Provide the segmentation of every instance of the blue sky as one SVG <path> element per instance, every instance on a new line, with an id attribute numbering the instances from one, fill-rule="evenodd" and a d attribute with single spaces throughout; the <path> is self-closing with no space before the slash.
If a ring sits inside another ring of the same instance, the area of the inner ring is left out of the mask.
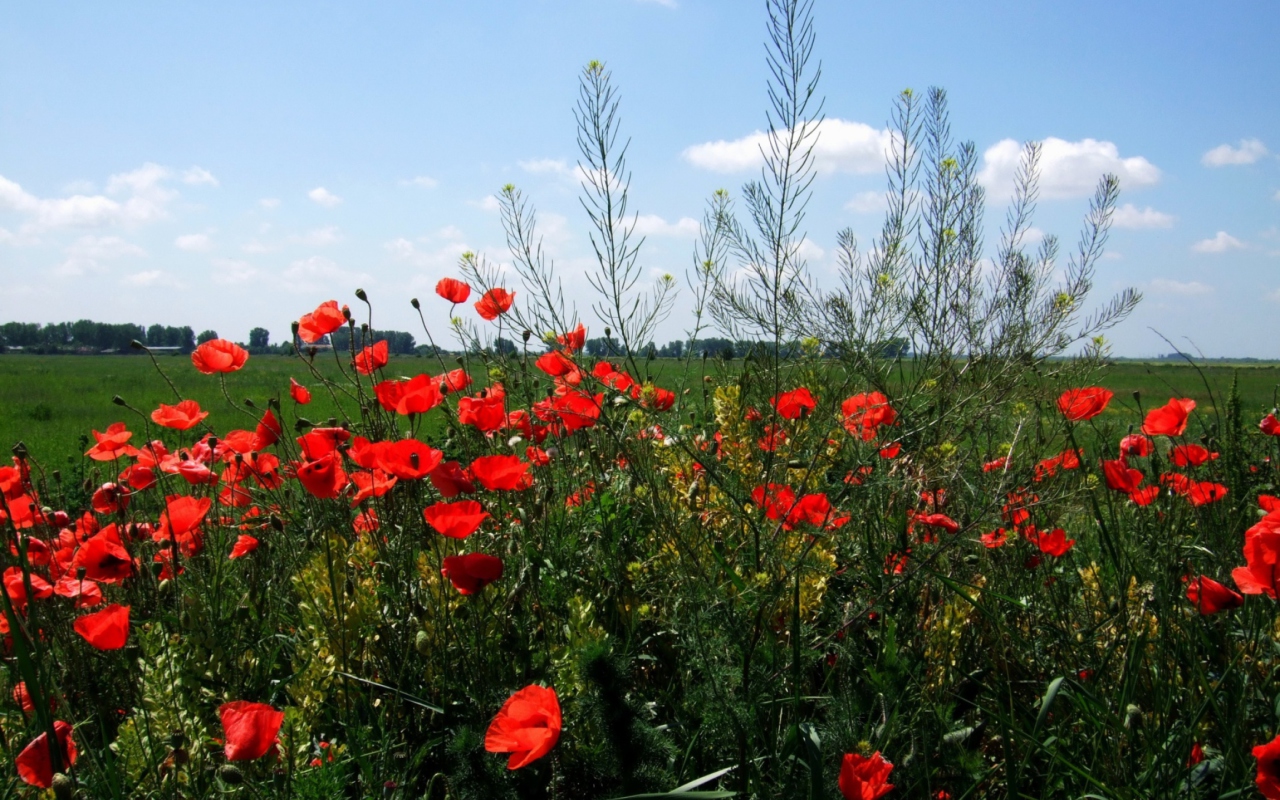
<path id="1" fill-rule="evenodd" d="M 622 95 L 623 133 L 631 138 L 632 199 L 648 237 L 641 258 L 648 274 L 685 272 L 706 197 L 718 187 L 735 192 L 752 177 L 749 136 L 765 125 L 764 3 L 744 0 L 603 0 L 333 3 L 17 3 L 0 16 L 0 321 L 100 320 L 190 325 L 241 340 L 258 324 L 284 339 L 290 321 L 329 297 L 349 302 L 357 285 L 370 292 L 379 326 L 418 331 L 408 298 L 426 299 L 465 249 L 508 261 L 491 195 L 513 182 L 536 204 L 548 246 L 590 328 L 586 223 L 576 197 L 573 107 L 579 70 L 591 59 L 605 60 Z M 1121 173 L 1122 210 L 1097 279 L 1095 301 L 1127 285 L 1147 295 L 1137 314 L 1108 335 L 1117 354 L 1143 356 L 1170 350 L 1154 331 L 1211 356 L 1280 356 L 1280 17 L 1265 2 L 879 2 L 816 0 L 827 120 L 808 228 L 812 268 L 820 281 L 831 273 L 836 231 L 851 226 L 866 247 L 881 223 L 875 197 L 885 186 L 877 144 L 897 91 L 939 85 L 950 92 L 955 137 L 976 142 L 991 192 L 998 196 L 1015 142 L 1046 140 L 1046 171 L 1036 228 L 1074 242 L 1090 186 L 1104 169 Z M 675 340 L 686 323 L 683 300 L 668 326 Z M 988 236 L 993 246 L 1003 207 L 993 200 Z"/>

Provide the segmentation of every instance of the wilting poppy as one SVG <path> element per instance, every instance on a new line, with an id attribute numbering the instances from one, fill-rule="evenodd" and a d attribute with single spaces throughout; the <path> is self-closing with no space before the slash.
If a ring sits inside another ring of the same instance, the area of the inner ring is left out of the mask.
<path id="1" fill-rule="evenodd" d="M 511 491 L 527 489 L 532 485 L 533 479 L 529 471 L 529 463 L 521 461 L 516 455 L 481 456 L 473 461 L 469 471 L 488 491 Z"/>
<path id="2" fill-rule="evenodd" d="M 290 380 L 290 394 L 293 400 L 298 404 L 302 405 L 309 404 L 312 398 L 310 391 L 291 377 Z"/>
<path id="3" fill-rule="evenodd" d="M 323 303 L 314 311 L 303 315 L 298 322 L 298 336 L 304 342 L 310 344 L 320 341 L 323 337 L 342 327 L 346 322 L 346 315 L 343 309 L 339 308 L 336 300 L 331 300 Z"/>
<path id="4" fill-rule="evenodd" d="M 838 780 L 838 786 L 845 800 L 876 800 L 893 789 L 893 784 L 886 783 L 893 769 L 893 764 L 885 760 L 878 751 L 868 758 L 856 753 L 848 753 L 844 755 Z"/>
<path id="5" fill-rule="evenodd" d="M 1067 420 L 1075 422 L 1089 420 L 1101 413 L 1107 406 L 1113 396 L 1113 391 L 1100 387 L 1087 387 L 1067 390 L 1057 399 L 1057 406 Z"/>
<path id="6" fill-rule="evenodd" d="M 377 454 L 378 465 L 386 472 L 400 479 L 407 480 L 419 480 L 424 478 L 440 464 L 443 457 L 442 452 L 414 439 L 404 439 L 393 443 L 389 443 Z"/>
<path id="7" fill-rule="evenodd" d="M 233 342 L 222 339 L 213 339 L 198 346 L 191 354 L 192 364 L 203 374 L 228 373 L 236 371 L 242 368 L 249 358 L 249 353 L 243 348 Z"/>
<path id="8" fill-rule="evenodd" d="M 241 534 L 237 539 L 229 555 L 229 559 L 239 559 L 253 552 L 259 545 L 259 540 L 251 535 Z"/>
<path id="9" fill-rule="evenodd" d="M 434 470 L 428 476 L 436 490 L 445 498 L 452 498 L 462 494 L 470 494 L 476 491 L 475 485 L 470 477 L 456 461 L 449 461 L 441 464 Z"/>
<path id="10" fill-rule="evenodd" d="M 448 556 L 443 559 L 441 574 L 448 579 L 458 592 L 465 596 L 472 595 L 491 583 L 501 578 L 503 571 L 503 562 L 499 558 L 481 553 L 471 553 L 466 555 Z"/>
<path id="11" fill-rule="evenodd" d="M 224 704 L 219 707 L 219 715 L 224 731 L 224 751 L 227 761 L 248 761 L 262 757 L 274 748 L 277 736 L 285 716 L 283 711 L 278 711 L 266 704 L 240 700 Z"/>
<path id="12" fill-rule="evenodd" d="M 495 319 L 500 315 L 506 313 L 511 307 L 515 294 L 500 287 L 496 287 L 485 292 L 481 299 L 474 304 L 477 313 L 486 320 L 491 321 Z"/>
<path id="13" fill-rule="evenodd" d="M 152 411 L 150 417 L 158 425 L 176 430 L 185 431 L 197 425 L 210 414 L 206 411 L 202 411 L 197 401 L 189 399 L 182 401 L 175 405 L 160 404 L 156 410 Z"/>
<path id="14" fill-rule="evenodd" d="M 1164 406 L 1154 409 L 1147 414 L 1142 427 L 1142 433 L 1151 436 L 1159 435 L 1172 436 L 1179 436 L 1184 433 L 1190 412 L 1197 406 L 1193 399 L 1179 399 L 1173 398 Z"/>
<path id="15" fill-rule="evenodd" d="M 436 285 L 435 290 L 437 295 L 456 305 L 464 302 L 470 297 L 471 289 L 467 283 L 453 278 L 442 278 Z"/>
<path id="16" fill-rule="evenodd" d="M 125 456 L 137 456 L 138 450 L 127 443 L 133 434 L 128 430 L 123 422 L 111 423 L 104 434 L 93 429 L 92 433 L 97 443 L 84 454 L 95 461 L 110 461 Z"/>
<path id="17" fill-rule="evenodd" d="M 297 465 L 296 474 L 299 481 L 310 494 L 319 499 L 332 499 L 338 497 L 348 482 L 348 476 L 341 467 L 336 452 L 331 452 L 320 458 Z"/>
<path id="18" fill-rule="evenodd" d="M 51 758 L 47 732 L 42 733 L 29 743 L 15 759 L 18 775 L 27 784 L 46 789 L 51 787 L 54 773 Z M 62 771 L 75 764 L 78 754 L 76 746 L 72 737 L 73 729 L 70 724 L 60 720 L 53 723 L 54 733 L 57 741 Z"/>
<path id="19" fill-rule="evenodd" d="M 389 357 L 389 347 L 386 340 L 382 340 L 364 348 L 353 357 L 353 365 L 357 372 L 364 375 L 369 375 L 387 365 Z"/>
<path id="20" fill-rule="evenodd" d="M 425 509 L 423 513 L 425 521 L 440 534 L 450 538 L 463 539 L 473 534 L 490 514 L 483 509 L 480 503 L 473 500 L 464 500 L 450 503 L 439 502 Z"/>
<path id="21" fill-rule="evenodd" d="M 79 617 L 73 623 L 74 630 L 94 648 L 102 650 L 114 650 L 123 648 L 127 641 L 130 628 L 129 619 L 130 607 L 117 604 L 111 604 L 96 612 Z"/>
<path id="22" fill-rule="evenodd" d="M 794 420 L 813 412 L 816 407 L 816 402 L 809 390 L 805 386 L 793 390 L 781 393 L 770 400 L 778 415 L 787 420 Z"/>
<path id="23" fill-rule="evenodd" d="M 586 337 L 586 329 L 580 321 L 575 329 L 567 333 L 556 337 L 556 341 L 565 348 L 568 352 L 573 353 L 582 349 L 585 343 Z"/>
<path id="24" fill-rule="evenodd" d="M 1252 754 L 1257 761 L 1256 785 L 1260 794 L 1268 800 L 1280 800 L 1280 735 L 1269 742 L 1252 748 Z"/>
<path id="25" fill-rule="evenodd" d="M 888 398 L 881 392 L 870 392 L 852 396 L 843 401 L 841 407 L 843 419 L 842 423 L 849 433 L 860 437 L 865 441 L 870 441 L 875 438 L 878 428 L 882 425 L 892 425 L 896 420 L 896 412 L 889 404 Z"/>
<path id="26" fill-rule="evenodd" d="M 1243 596 L 1209 577 L 1199 576 L 1188 582 L 1186 595 L 1201 615 L 1211 615 L 1243 605 Z"/>
<path id="27" fill-rule="evenodd" d="M 73 566 L 85 569 L 84 577 L 106 583 L 118 585 L 133 574 L 133 563 L 119 536 L 117 526 L 113 523 L 103 528 L 82 544 L 78 549 L 73 560 Z"/>
<path id="28" fill-rule="evenodd" d="M 558 741 L 561 729 L 561 713 L 555 689 L 532 685 L 515 692 L 504 704 L 485 734 L 485 750 L 491 753 L 511 753 L 507 766 L 511 770 L 521 768 L 546 755 Z"/>

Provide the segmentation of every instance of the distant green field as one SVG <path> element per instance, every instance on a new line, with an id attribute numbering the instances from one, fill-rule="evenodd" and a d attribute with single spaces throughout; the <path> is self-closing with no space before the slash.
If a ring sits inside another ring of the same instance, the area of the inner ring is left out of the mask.
<path id="1" fill-rule="evenodd" d="M 80 437 L 117 421 L 126 421 L 131 429 L 139 430 L 143 420 L 127 409 L 111 404 L 115 394 L 147 414 L 161 402 L 175 402 L 175 395 L 145 356 L 45 356 L 11 354 L 0 356 L 0 446 L 6 450 L 19 440 L 25 442 L 33 454 L 48 463 L 81 452 Z M 1132 392 L 1140 391 L 1144 408 L 1160 405 L 1173 395 L 1195 398 L 1203 412 L 1211 413 L 1223 402 L 1234 374 L 1238 378 L 1245 409 L 1259 416 L 1274 405 L 1280 378 L 1280 364 L 1212 365 L 1197 370 L 1185 364 L 1122 362 L 1104 371 L 1099 381 L 1116 392 L 1116 412 L 1137 415 Z M 264 409 L 268 398 L 279 396 L 288 404 L 287 389 L 290 376 L 315 389 L 313 401 L 302 414 L 317 423 L 340 413 L 332 397 L 315 386 L 306 366 L 299 359 L 280 356 L 254 356 L 243 370 L 226 377 L 228 395 L 239 405 L 247 397 Z M 218 431 L 252 426 L 251 417 L 231 407 L 223 396 L 216 376 L 198 374 L 186 356 L 163 356 L 158 361 L 183 396 L 197 400 L 211 414 L 210 422 Z M 435 359 L 398 357 L 404 374 L 441 371 Z M 661 361 L 647 365 L 661 384 L 671 383 L 663 377 L 677 374 L 679 363 Z M 322 356 L 315 363 L 325 375 L 335 375 L 338 369 L 331 356 Z"/>

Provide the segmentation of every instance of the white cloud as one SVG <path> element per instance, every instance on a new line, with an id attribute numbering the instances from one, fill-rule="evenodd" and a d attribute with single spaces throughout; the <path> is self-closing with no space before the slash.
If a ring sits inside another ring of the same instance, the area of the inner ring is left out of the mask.
<path id="1" fill-rule="evenodd" d="M 130 257 L 146 257 L 146 251 L 137 245 L 115 236 L 98 237 L 94 236 L 83 236 L 65 248 L 66 260 L 53 270 L 56 275 L 64 277 L 80 276 L 88 272 L 100 272 L 104 269 L 101 262 Z"/>
<path id="2" fill-rule="evenodd" d="M 430 249 L 419 248 L 415 243 L 402 237 L 385 243 L 384 247 L 394 259 L 440 276 L 451 273 L 455 268 L 462 254 L 472 249 L 465 242 L 458 240 L 445 242 L 438 247 Z"/>
<path id="3" fill-rule="evenodd" d="M 214 282 L 227 285 L 242 284 L 257 276 L 259 272 L 248 262 L 243 260 L 222 258 L 215 258 L 210 262 L 214 269 L 212 276 Z"/>
<path id="4" fill-rule="evenodd" d="M 1205 166 L 1216 167 L 1253 164 L 1268 154 L 1266 146 L 1258 138 L 1242 139 L 1237 148 L 1227 144 L 1222 144 L 1206 152 L 1202 157 L 1202 162 Z"/>
<path id="5" fill-rule="evenodd" d="M 519 161 L 518 166 L 524 171 L 535 174 L 544 174 L 548 173 L 562 175 L 569 175 L 573 173 L 573 168 L 566 161 L 556 159 L 544 158 L 529 160 Z"/>
<path id="6" fill-rule="evenodd" d="M 700 223 L 695 219 L 688 217 L 683 217 L 675 222 L 668 222 L 658 215 L 639 215 L 635 220 L 635 233 L 644 236 L 685 238 L 693 238 L 698 236 L 701 230 Z"/>
<path id="7" fill-rule="evenodd" d="M 1245 248 L 1243 242 L 1223 231 L 1218 231 L 1214 237 L 1197 242 L 1192 246 L 1192 250 L 1199 253 L 1222 253 L 1231 250 Z"/>
<path id="8" fill-rule="evenodd" d="M 0 175 L 0 210 L 12 210 L 29 218 L 23 229 L 33 231 L 72 227 L 100 227 L 114 224 L 133 225 L 148 223 L 167 216 L 167 206 L 178 194 L 162 184 L 170 175 L 168 169 L 149 163 L 131 172 L 117 174 L 110 177 L 105 195 L 75 194 L 62 198 L 40 198 L 26 191 L 17 183 Z M 106 195 L 128 195 L 119 200 Z"/>
<path id="9" fill-rule="evenodd" d="M 150 270 L 134 273 L 123 278 L 123 282 L 128 285 L 139 287 L 163 286 L 173 288 L 180 288 L 180 284 L 169 275 L 161 270 Z"/>
<path id="10" fill-rule="evenodd" d="M 497 197 L 493 195 L 489 195 L 478 201 L 468 201 L 468 204 L 487 212 L 496 212 L 500 210 L 500 203 Z"/>
<path id="11" fill-rule="evenodd" d="M 323 187 L 317 187 L 308 192 L 308 197 L 317 204 L 327 208 L 334 208 L 342 202 L 342 198 L 332 193 Z"/>
<path id="12" fill-rule="evenodd" d="M 175 246 L 182 250 L 193 252 L 201 252 L 209 250 L 212 246 L 211 238 L 205 234 L 190 234 L 178 236 L 175 240 Z"/>
<path id="13" fill-rule="evenodd" d="M 265 244 L 255 239 L 242 246 L 241 250 L 246 253 L 253 254 L 260 254 L 272 252 L 280 248 L 276 246 Z"/>
<path id="14" fill-rule="evenodd" d="M 876 191 L 865 191 L 857 194 L 844 205 L 844 209 L 859 214 L 870 214 L 882 212 L 887 208 L 887 203 L 885 193 Z"/>
<path id="15" fill-rule="evenodd" d="M 1185 282 L 1168 279 L 1158 278 L 1152 280 L 1149 285 L 1152 291 L 1163 294 L 1170 294 L 1182 296 L 1199 296 L 1208 294 L 1214 291 L 1212 287 L 1197 281 L 1189 281 Z"/>
<path id="16" fill-rule="evenodd" d="M 366 282 L 371 278 L 367 274 L 342 270 L 334 260 L 319 256 L 312 256 L 305 259 L 296 260 L 283 272 L 282 276 L 292 289 L 312 293 L 318 286 L 335 293 L 355 288 L 354 284 Z"/>
<path id="17" fill-rule="evenodd" d="M 277 208 L 281 202 L 279 198 L 263 198 L 258 201 L 260 206 L 265 209 L 270 210 Z"/>
<path id="18" fill-rule="evenodd" d="M 314 229 L 302 235 L 289 236 L 289 242 L 308 246 L 319 247 L 331 245 L 342 240 L 338 226 L 327 226 L 322 228 Z"/>
<path id="19" fill-rule="evenodd" d="M 891 141 L 891 133 L 885 129 L 878 129 L 860 122 L 829 118 L 819 123 L 813 152 L 815 170 L 824 174 L 847 172 L 864 174 L 878 172 L 883 168 Z M 768 147 L 768 134 L 760 130 L 747 136 L 731 141 L 722 140 L 690 146 L 684 150 L 683 157 L 694 166 L 715 172 L 732 173 L 758 168 L 763 162 L 761 149 Z"/>
<path id="20" fill-rule="evenodd" d="M 216 187 L 220 185 L 218 180 L 210 171 L 198 166 L 192 166 L 183 173 L 182 179 L 183 183 L 191 185 L 210 185 Z"/>
<path id="21" fill-rule="evenodd" d="M 1090 196 L 1095 190 L 1098 182 L 1104 174 L 1110 173 L 1118 176 L 1122 190 L 1155 184 L 1160 180 L 1161 171 L 1147 159 L 1139 156 L 1121 157 L 1115 143 L 1086 138 L 1077 142 L 1071 142 L 1054 137 L 1043 139 L 1039 163 L 1040 175 L 1039 185 L 1040 196 L 1047 199 Z M 1022 159 L 1023 145 L 1012 139 L 1004 139 L 987 149 L 983 155 L 984 165 L 978 176 L 979 181 L 994 198 L 1004 199 L 1012 195 L 1015 173 Z"/>
<path id="22" fill-rule="evenodd" d="M 1128 203 L 1115 210 L 1113 221 L 1114 227 L 1129 229 L 1164 228 L 1172 228 L 1175 218 L 1171 215 L 1158 211 L 1148 206 L 1143 209 L 1139 209 L 1132 204 Z"/>
<path id="23" fill-rule="evenodd" d="M 400 181 L 401 185 L 410 185 L 425 188 L 433 188 L 438 185 L 438 181 L 428 176 L 417 176 L 410 179 Z"/>

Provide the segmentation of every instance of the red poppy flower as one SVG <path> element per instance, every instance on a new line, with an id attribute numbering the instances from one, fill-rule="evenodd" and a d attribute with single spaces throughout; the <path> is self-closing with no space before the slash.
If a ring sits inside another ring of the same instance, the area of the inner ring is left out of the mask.
<path id="1" fill-rule="evenodd" d="M 1147 486 L 1130 492 L 1130 498 L 1137 506 L 1149 506 L 1159 495 L 1159 486 Z"/>
<path id="2" fill-rule="evenodd" d="M 91 431 L 97 443 L 84 454 L 95 461 L 110 461 L 125 456 L 137 456 L 137 449 L 127 444 L 133 433 L 127 430 L 124 422 L 117 422 L 110 425 L 105 433 L 100 433 L 96 430 Z"/>
<path id="3" fill-rule="evenodd" d="M 19 777 L 28 784 L 45 789 L 51 788 L 54 774 L 51 758 L 47 732 L 39 735 L 26 746 L 17 757 L 15 761 Z M 58 745 L 61 764 L 60 769 L 64 771 L 76 763 L 78 752 L 72 736 L 73 730 L 71 725 L 60 720 L 53 723 L 54 733 Z"/>
<path id="4" fill-rule="evenodd" d="M 201 373 L 208 374 L 233 372 L 242 368 L 249 358 L 249 353 L 237 344 L 223 339 L 213 339 L 200 345 L 192 352 L 191 357 L 193 364 Z"/>
<path id="5" fill-rule="evenodd" d="M 1057 401 L 1058 408 L 1067 420 L 1075 422 L 1083 421 L 1094 418 L 1105 409 L 1113 396 L 1113 391 L 1100 387 L 1089 387 L 1072 389 L 1061 394 Z"/>
<path id="6" fill-rule="evenodd" d="M 279 439 L 283 432 L 283 427 L 272 411 L 268 408 L 256 427 L 251 440 L 250 452 L 260 451 L 276 443 Z"/>
<path id="7" fill-rule="evenodd" d="M 1264 435 L 1275 436 L 1280 436 L 1280 420 L 1278 420 L 1274 413 L 1269 413 L 1259 422 L 1259 428 Z"/>
<path id="8" fill-rule="evenodd" d="M 554 689 L 531 685 L 516 692 L 506 701 L 486 732 L 485 748 L 489 753 L 511 753 L 507 766 L 510 770 L 521 768 L 546 755 L 557 743 L 561 729 L 561 714 L 557 696 Z"/>
<path id="9" fill-rule="evenodd" d="M 562 335 L 556 337 L 556 341 L 561 345 L 570 353 L 574 353 L 581 350 L 585 344 L 586 334 L 586 330 L 580 321 L 574 330 Z"/>
<path id="10" fill-rule="evenodd" d="M 758 440 L 757 445 L 762 451 L 769 452 L 775 452 L 779 447 L 787 442 L 789 438 L 784 428 L 780 425 L 768 424 L 763 428 L 763 436 Z"/>
<path id="11" fill-rule="evenodd" d="M 466 555 L 448 556 L 443 559 L 441 574 L 448 579 L 461 595 L 468 596 L 476 593 L 491 583 L 501 578 L 503 571 L 503 562 L 499 558 L 481 553 L 471 553 Z"/>
<path id="12" fill-rule="evenodd" d="M 128 490 L 114 483 L 105 483 L 95 491 L 91 499 L 91 505 L 95 512 L 101 514 L 112 514 L 122 511 L 128 507 L 130 499 Z"/>
<path id="13" fill-rule="evenodd" d="M 332 499 L 338 497 L 348 482 L 348 476 L 341 467 L 336 453 L 332 452 L 320 458 L 303 463 L 297 467 L 296 474 L 299 481 L 310 494 L 319 499 Z"/>
<path id="14" fill-rule="evenodd" d="M 1121 457 L 1149 457 L 1154 451 L 1154 443 L 1148 438 L 1140 434 L 1130 434 L 1121 439 L 1119 448 Z"/>
<path id="15" fill-rule="evenodd" d="M 539 357 L 535 362 L 535 366 L 544 373 L 552 377 L 562 377 L 579 369 L 571 358 L 561 351 L 557 350 L 552 350 Z"/>
<path id="16" fill-rule="evenodd" d="M 312 397 L 310 391 L 291 377 L 290 380 L 290 394 L 295 403 L 302 405 L 310 404 Z"/>
<path id="17" fill-rule="evenodd" d="M 171 538 L 179 541 L 197 534 L 212 505 L 212 500 L 208 498 L 199 499 L 188 496 L 166 496 L 165 511 L 161 514 L 159 526 L 156 535 L 157 540 L 164 541 Z"/>
<path id="18" fill-rule="evenodd" d="M 845 800 L 876 800 L 893 789 L 893 784 L 886 783 L 893 768 L 893 764 L 883 759 L 878 750 L 869 759 L 857 753 L 848 753 L 843 756 L 838 782 L 838 786 Z"/>
<path id="19" fill-rule="evenodd" d="M 278 711 L 266 704 L 238 700 L 220 706 L 219 715 L 224 731 L 224 751 L 227 761 L 247 761 L 259 758 L 274 749 L 278 733 L 285 716 L 283 711 Z"/>
<path id="20" fill-rule="evenodd" d="M 842 424 L 850 434 L 858 436 L 865 441 L 870 441 L 875 438 L 878 428 L 882 425 L 893 425 L 896 420 L 896 412 L 889 404 L 888 398 L 881 392 L 870 392 L 852 396 L 843 401 L 841 407 L 843 418 Z"/>
<path id="21" fill-rule="evenodd" d="M 1202 575 L 1191 580 L 1188 584 L 1186 595 L 1201 615 L 1210 615 L 1242 606 L 1244 601 L 1241 595 L 1222 584 Z"/>
<path id="22" fill-rule="evenodd" d="M 551 456 L 547 451 L 535 446 L 527 446 L 525 452 L 526 458 L 533 466 L 548 466 L 551 462 Z"/>
<path id="23" fill-rule="evenodd" d="M 103 528 L 82 544 L 78 549 L 72 562 L 74 567 L 84 569 L 86 578 L 110 584 L 119 585 L 133 574 L 133 561 L 121 540 L 115 523 Z"/>
<path id="24" fill-rule="evenodd" d="M 346 429 L 337 427 L 315 428 L 296 440 L 301 449 L 303 457 L 307 460 L 315 460 L 334 453 L 340 445 L 350 440 L 351 434 Z"/>
<path id="25" fill-rule="evenodd" d="M 438 381 L 423 373 L 407 381 L 387 380 L 374 385 L 374 392 L 381 406 L 386 410 L 404 415 L 425 413 L 441 403 L 443 399 Z"/>
<path id="26" fill-rule="evenodd" d="M 315 311 L 303 315 L 298 322 L 298 336 L 304 342 L 310 344 L 320 341 L 323 337 L 342 327 L 346 322 L 345 308 L 339 309 L 336 299 L 322 303 Z"/>
<path id="27" fill-rule="evenodd" d="M 955 520 L 942 513 L 932 513 L 924 514 L 916 512 L 908 512 L 908 530 L 913 531 L 916 526 L 924 526 L 932 529 L 937 528 L 953 534 L 959 530 L 960 526 Z M 926 537 L 926 541 L 933 541 L 931 534 Z"/>
<path id="28" fill-rule="evenodd" d="M 472 480 L 456 461 L 449 461 L 441 464 L 428 475 L 435 489 L 444 497 L 450 499 L 461 494 L 469 494 L 474 493 L 476 489 Z"/>
<path id="29" fill-rule="evenodd" d="M 364 348 L 353 357 L 353 365 L 357 372 L 364 375 L 369 375 L 387 365 L 389 357 L 389 347 L 386 341 L 382 340 Z"/>
<path id="30" fill-rule="evenodd" d="M 650 385 L 645 387 L 642 391 L 641 400 L 641 406 L 657 411 L 667 411 L 673 407 L 677 396 L 673 391 Z"/>
<path id="31" fill-rule="evenodd" d="M 61 597 L 76 600 L 75 608 L 89 608 L 99 605 L 104 599 L 99 585 L 94 581 L 87 578 L 82 580 L 73 575 L 67 575 L 57 581 L 54 585 L 54 593 Z"/>
<path id="32" fill-rule="evenodd" d="M 809 390 L 805 386 L 779 394 L 770 400 L 778 415 L 787 420 L 793 420 L 798 419 L 814 411 L 816 407 L 816 402 Z"/>
<path id="33" fill-rule="evenodd" d="M 468 387 L 472 383 L 472 379 L 465 369 L 459 368 L 442 374 L 433 378 L 434 382 L 439 386 L 441 392 L 453 392 L 460 391 Z"/>
<path id="34" fill-rule="evenodd" d="M 784 520 L 795 504 L 795 494 L 792 488 L 784 484 L 770 484 L 763 486 L 758 486 L 752 491 L 751 500 L 763 509 L 767 518 L 773 520 Z"/>
<path id="35" fill-rule="evenodd" d="M 1257 499 L 1258 505 L 1263 511 L 1268 513 L 1280 510 L 1280 497 L 1264 494 L 1260 494 Z"/>
<path id="36" fill-rule="evenodd" d="M 1264 594 L 1277 599 L 1277 588 L 1280 584 L 1280 513 L 1273 511 L 1246 531 L 1243 552 L 1247 566 L 1235 568 L 1231 574 L 1238 588 L 1244 594 Z"/>
<path id="37" fill-rule="evenodd" d="M 229 559 L 239 559 L 253 552 L 259 545 L 259 540 L 251 535 L 241 534 L 237 539 L 229 555 Z"/>
<path id="38" fill-rule="evenodd" d="M 601 407 L 603 400 L 603 394 L 598 394 L 594 396 L 582 391 L 572 391 L 557 397 L 552 401 L 552 408 L 567 431 L 572 432 L 594 426 L 601 414 Z"/>
<path id="39" fill-rule="evenodd" d="M 440 534 L 449 538 L 464 539 L 473 534 L 489 515 L 478 502 L 470 499 L 451 503 L 439 502 L 425 509 L 423 513 L 425 521 Z"/>
<path id="40" fill-rule="evenodd" d="M 1189 485 L 1186 496 L 1193 506 L 1200 506 L 1219 501 L 1227 495 L 1229 489 L 1224 485 L 1206 481 L 1192 481 Z"/>
<path id="41" fill-rule="evenodd" d="M 402 480 L 420 480 L 436 469 L 442 461 L 443 453 L 415 439 L 404 439 L 387 445 L 381 449 L 377 457 L 379 466 L 388 473 Z"/>
<path id="42" fill-rule="evenodd" d="M 1219 453 L 1213 453 L 1200 444 L 1178 445 L 1170 450 L 1170 459 L 1174 465 L 1182 467 L 1193 466 L 1199 466 L 1211 460 L 1215 460 L 1219 457 Z"/>
<path id="43" fill-rule="evenodd" d="M 1036 465 L 1034 480 L 1039 481 L 1053 476 L 1060 470 L 1073 470 L 1080 466 L 1079 451 L 1069 449 L 1055 456 L 1044 459 Z"/>
<path id="44" fill-rule="evenodd" d="M 504 395 L 490 394 L 474 397 L 465 397 L 458 400 L 458 419 L 459 423 L 472 426 L 484 433 L 494 432 L 502 428 L 507 420 Z"/>
<path id="45" fill-rule="evenodd" d="M 1142 427 L 1142 433 L 1151 436 L 1159 435 L 1172 436 L 1179 436 L 1183 434 L 1186 428 L 1189 414 L 1196 406 L 1194 399 L 1171 399 L 1165 406 L 1154 409 L 1147 414 Z"/>
<path id="46" fill-rule="evenodd" d="M 1003 528 L 999 528 L 994 531 L 981 534 L 979 538 L 984 547 L 991 549 L 997 548 L 1002 546 L 1007 542 L 1008 536 L 1007 530 Z"/>
<path id="47" fill-rule="evenodd" d="M 189 399 L 182 401 L 175 405 L 160 404 L 158 409 L 151 412 L 151 419 L 158 425 L 176 430 L 185 431 L 197 425 L 208 416 L 210 412 L 202 411 L 197 401 Z"/>
<path id="48" fill-rule="evenodd" d="M 529 471 L 530 465 L 514 455 L 481 456 L 471 463 L 470 473 L 489 491 L 511 491 L 527 489 L 533 484 L 533 478 Z"/>
<path id="49" fill-rule="evenodd" d="M 991 461 L 984 463 L 982 468 L 984 473 L 988 473 L 996 471 L 1001 471 L 1005 470 L 1008 464 L 1008 457 L 1002 457 Z"/>
<path id="50" fill-rule="evenodd" d="M 897 442 L 894 442 L 879 449 L 878 454 L 882 459 L 890 460 L 898 457 L 901 453 L 901 444 Z"/>
<path id="51" fill-rule="evenodd" d="M 1036 545 L 1040 551 L 1048 555 L 1059 557 L 1063 556 L 1073 547 L 1075 540 L 1066 538 L 1064 530 L 1060 528 L 1056 528 L 1052 531 L 1045 533 L 1038 531 L 1034 528 L 1029 528 L 1023 532 L 1027 539 Z"/>
<path id="52" fill-rule="evenodd" d="M 485 292 L 481 299 L 474 304 L 476 310 L 484 320 L 492 321 L 509 310 L 516 294 L 500 287 L 496 287 Z"/>
<path id="53" fill-rule="evenodd" d="M 28 597 L 26 591 L 26 580 L 30 583 L 31 589 L 36 599 L 47 599 L 53 595 L 53 587 L 40 575 L 29 571 L 24 582 L 23 570 L 17 566 L 13 566 L 6 569 L 3 574 L 3 584 L 12 604 L 20 611 L 25 610 L 28 603 Z"/>
<path id="54" fill-rule="evenodd" d="M 348 475 L 356 490 L 350 505 L 355 506 L 370 498 L 383 496 L 393 488 L 398 480 L 395 476 L 389 475 L 379 468 L 371 471 L 356 471 Z"/>
<path id="55" fill-rule="evenodd" d="M 1130 494 L 1139 488 L 1144 478 L 1143 474 L 1140 470 L 1129 468 L 1123 458 L 1114 460 L 1105 460 L 1101 462 L 1106 483 L 1109 489 Z"/>
<path id="56" fill-rule="evenodd" d="M 358 534 L 374 531 L 380 529 L 380 521 L 376 513 L 375 509 L 369 508 L 358 514 L 353 522 L 353 531 Z"/>
<path id="57" fill-rule="evenodd" d="M 73 623 L 74 630 L 94 648 L 102 650 L 114 650 L 123 648 L 127 641 L 130 627 L 129 622 L 130 607 L 116 604 L 111 604 L 96 612 L 79 617 Z"/>
<path id="58" fill-rule="evenodd" d="M 826 495 L 822 493 L 813 493 L 801 497 L 790 510 L 787 514 L 784 528 L 793 529 L 802 524 L 818 527 L 826 526 L 832 515 L 832 508 Z"/>
<path id="59" fill-rule="evenodd" d="M 1252 750 L 1252 754 L 1257 761 L 1256 785 L 1261 795 L 1268 800 L 1280 800 L 1280 735 L 1267 744 L 1255 746 Z"/>
<path id="60" fill-rule="evenodd" d="M 435 290 L 437 295 L 456 305 L 464 302 L 470 297 L 471 289 L 467 283 L 453 278 L 442 278 L 436 285 Z"/>

